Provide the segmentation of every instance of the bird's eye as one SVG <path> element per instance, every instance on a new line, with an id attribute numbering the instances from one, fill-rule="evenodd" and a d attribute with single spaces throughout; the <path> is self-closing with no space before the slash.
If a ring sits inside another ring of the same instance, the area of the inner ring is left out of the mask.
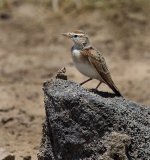
<path id="1" fill-rule="evenodd" d="M 77 38 L 78 36 L 79 35 L 74 35 L 74 38 Z"/>

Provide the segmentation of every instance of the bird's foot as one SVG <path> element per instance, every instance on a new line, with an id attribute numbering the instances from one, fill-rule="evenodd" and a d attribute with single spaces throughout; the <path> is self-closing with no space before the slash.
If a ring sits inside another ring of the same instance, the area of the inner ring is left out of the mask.
<path id="1" fill-rule="evenodd" d="M 88 91 L 95 93 L 96 93 L 98 92 L 97 88 L 90 88 L 92 89 L 88 89 Z"/>

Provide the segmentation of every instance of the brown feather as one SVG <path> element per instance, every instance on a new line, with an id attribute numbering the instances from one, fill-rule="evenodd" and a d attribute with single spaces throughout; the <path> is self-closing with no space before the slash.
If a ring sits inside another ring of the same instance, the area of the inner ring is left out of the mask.
<path id="1" fill-rule="evenodd" d="M 100 52 L 96 50 L 92 47 L 88 48 L 87 48 L 81 53 L 85 56 L 87 56 L 90 62 L 95 68 L 103 80 L 103 82 L 107 84 L 118 96 L 122 96 L 120 92 L 116 86 L 115 85 L 112 79 L 109 71 L 104 58 Z"/>

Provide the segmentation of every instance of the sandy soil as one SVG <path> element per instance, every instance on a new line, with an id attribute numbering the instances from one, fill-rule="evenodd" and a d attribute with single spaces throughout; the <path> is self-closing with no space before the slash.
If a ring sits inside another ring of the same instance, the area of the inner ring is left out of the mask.
<path id="1" fill-rule="evenodd" d="M 66 66 L 69 79 L 80 82 L 87 79 L 75 69 L 72 62 L 70 54 L 71 42 L 60 35 L 60 33 L 76 29 L 82 29 L 88 32 L 95 47 L 102 51 L 105 57 L 113 78 L 116 84 L 122 93 L 126 98 L 146 105 L 150 105 L 150 92 L 149 88 L 150 84 L 150 36 L 148 19 L 140 13 L 138 17 L 135 15 L 128 15 L 132 18 L 126 29 L 127 34 L 118 35 L 121 31 L 121 27 L 124 27 L 124 24 L 120 23 L 117 29 L 113 24 L 113 19 L 110 19 L 99 10 L 83 12 L 77 15 L 74 11 L 71 14 L 55 15 L 50 11 L 30 4 L 16 4 L 5 11 L 1 11 L 0 14 L 0 91 L 1 94 L 0 99 L 0 146 L 15 154 L 17 160 L 19 160 L 26 156 L 30 156 L 35 160 L 40 143 L 42 128 L 42 123 L 44 120 L 44 109 L 42 84 L 45 80 L 49 80 L 57 71 L 60 68 Z M 90 88 L 96 86 L 98 82 L 95 80 L 86 84 L 85 87 Z M 99 88 L 102 90 L 110 90 L 104 84 Z M 128 33 L 128 28 L 130 29 Z"/>

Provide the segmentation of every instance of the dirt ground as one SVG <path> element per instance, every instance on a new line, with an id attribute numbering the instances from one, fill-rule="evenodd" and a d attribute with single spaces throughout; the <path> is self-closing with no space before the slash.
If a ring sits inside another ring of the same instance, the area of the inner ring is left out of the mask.
<path id="1" fill-rule="evenodd" d="M 0 147 L 4 148 L 15 155 L 17 160 L 21 160 L 26 156 L 30 156 L 34 159 L 38 159 L 36 157 L 40 143 L 42 128 L 42 123 L 44 120 L 44 107 L 42 85 L 44 81 L 48 80 L 56 73 L 59 68 L 66 67 L 69 79 L 77 82 L 81 82 L 86 79 L 86 78 L 75 69 L 72 62 L 70 54 L 71 42 L 60 35 L 60 33 L 77 29 L 85 30 L 91 38 L 92 44 L 102 52 L 105 57 L 114 81 L 122 93 L 126 98 L 146 105 L 150 105 L 150 43 L 149 20 L 147 16 L 140 12 L 136 13 L 130 13 L 127 15 L 128 19 L 121 19 L 115 20 L 119 17 L 116 12 L 113 16 L 107 15 L 98 9 L 90 11 L 81 11 L 77 14 L 76 12 L 55 14 L 50 10 L 28 3 L 15 3 L 6 10 L 0 11 L 0 94 Z M 83 87 L 93 88 L 99 83 L 95 80 L 88 83 Z M 107 86 L 103 85 L 99 89 L 112 91 Z"/>

